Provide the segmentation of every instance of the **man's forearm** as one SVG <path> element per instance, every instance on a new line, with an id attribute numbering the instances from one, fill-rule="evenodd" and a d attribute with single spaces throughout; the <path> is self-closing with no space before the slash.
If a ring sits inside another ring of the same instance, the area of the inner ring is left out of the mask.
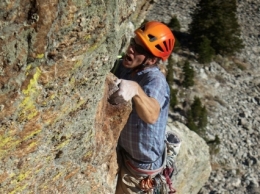
<path id="1" fill-rule="evenodd" d="M 147 123 L 152 124 L 156 122 L 159 116 L 160 110 L 160 106 L 157 100 L 146 95 L 146 94 L 138 84 L 138 94 L 133 97 L 134 105 L 138 115 L 143 121 Z"/>

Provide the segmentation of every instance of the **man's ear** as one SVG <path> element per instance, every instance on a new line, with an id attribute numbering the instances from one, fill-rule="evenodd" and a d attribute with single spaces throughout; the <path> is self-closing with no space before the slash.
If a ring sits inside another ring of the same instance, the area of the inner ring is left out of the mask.
<path id="1" fill-rule="evenodd" d="M 159 59 L 156 57 L 150 57 L 150 59 L 149 57 L 147 61 L 149 65 L 153 65 L 156 64 Z"/>

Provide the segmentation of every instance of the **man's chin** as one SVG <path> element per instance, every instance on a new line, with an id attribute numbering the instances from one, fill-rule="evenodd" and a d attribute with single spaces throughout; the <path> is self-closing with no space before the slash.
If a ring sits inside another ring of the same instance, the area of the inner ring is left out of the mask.
<path id="1" fill-rule="evenodd" d="M 132 62 L 131 62 L 126 59 L 124 59 L 123 62 L 123 66 L 126 68 L 132 68 Z"/>

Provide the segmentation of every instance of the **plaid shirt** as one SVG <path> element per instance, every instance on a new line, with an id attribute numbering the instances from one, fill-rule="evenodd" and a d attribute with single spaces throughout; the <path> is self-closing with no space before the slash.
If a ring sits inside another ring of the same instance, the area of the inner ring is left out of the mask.
<path id="1" fill-rule="evenodd" d="M 158 119 L 155 124 L 148 124 L 141 120 L 137 113 L 133 103 L 133 109 L 126 124 L 123 129 L 120 136 L 118 144 L 134 159 L 145 163 L 140 163 L 132 160 L 132 163 L 137 167 L 144 169 L 155 169 L 160 167 L 162 162 L 162 155 L 164 151 L 165 143 L 164 145 L 166 124 L 167 124 L 168 112 L 170 94 L 169 87 L 164 76 L 157 67 L 151 67 L 143 70 L 134 75 L 131 75 L 131 69 L 126 69 L 120 63 L 117 76 L 122 79 L 131 80 L 136 81 L 141 87 L 148 96 L 156 99 L 160 106 L 160 114 Z"/>

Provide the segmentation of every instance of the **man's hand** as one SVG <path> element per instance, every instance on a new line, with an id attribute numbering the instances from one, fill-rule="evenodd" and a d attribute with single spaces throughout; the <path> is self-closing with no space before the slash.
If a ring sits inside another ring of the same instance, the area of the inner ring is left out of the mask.
<path id="1" fill-rule="evenodd" d="M 133 99 L 134 106 L 139 117 L 145 122 L 149 124 L 152 124 L 156 122 L 159 116 L 160 112 L 160 106 L 158 102 L 155 98 L 149 97 L 142 89 L 137 82 L 131 81 L 129 80 L 119 79 L 117 80 L 116 80 L 115 84 L 120 84 L 118 90 L 110 96 L 109 101 L 111 104 L 116 105 L 130 100 Z"/>
<path id="2" fill-rule="evenodd" d="M 135 83 L 137 82 L 121 79 L 119 83 L 120 84 L 119 86 L 119 90 L 118 95 L 123 97 L 124 100 L 127 101 L 131 100 L 134 96 L 138 94 L 138 83 Z"/>
<path id="3" fill-rule="evenodd" d="M 138 88 L 139 86 L 137 82 L 122 79 L 118 79 L 116 82 L 117 85 L 120 84 L 119 87 L 119 88 L 115 93 L 111 95 L 109 101 L 113 104 L 118 104 L 127 101 L 131 100 L 134 96 L 138 94 Z"/>

